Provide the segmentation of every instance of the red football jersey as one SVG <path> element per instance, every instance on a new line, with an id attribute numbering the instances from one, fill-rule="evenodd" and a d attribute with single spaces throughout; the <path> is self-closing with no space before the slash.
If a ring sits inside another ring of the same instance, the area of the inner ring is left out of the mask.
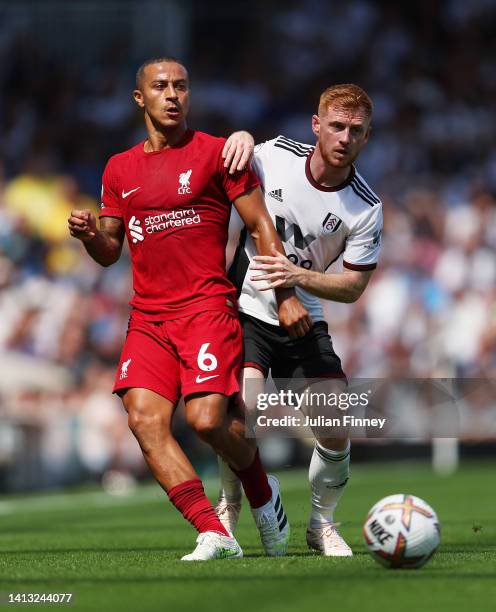
<path id="1" fill-rule="evenodd" d="M 143 142 L 124 152 L 110 158 L 103 174 L 101 217 L 109 216 L 123 218 L 132 259 L 134 296 L 130 303 L 145 319 L 166 320 L 210 309 L 233 310 L 226 302 L 236 303 L 236 292 L 225 273 L 225 255 L 231 201 L 259 184 L 259 180 L 251 170 L 229 175 L 221 155 L 225 139 L 188 129 L 182 140 L 174 146 L 157 152 L 145 153 Z"/>

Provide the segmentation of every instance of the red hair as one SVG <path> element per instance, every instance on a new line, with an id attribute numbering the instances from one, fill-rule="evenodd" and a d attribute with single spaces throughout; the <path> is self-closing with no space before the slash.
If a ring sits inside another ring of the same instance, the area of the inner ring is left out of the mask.
<path id="1" fill-rule="evenodd" d="M 341 109 L 361 109 L 365 111 L 366 115 L 371 118 L 373 110 L 373 104 L 367 93 L 360 87 L 354 84 L 338 84 L 327 88 L 320 96 L 318 111 L 319 114 L 324 114 L 330 106 L 337 107 Z"/>

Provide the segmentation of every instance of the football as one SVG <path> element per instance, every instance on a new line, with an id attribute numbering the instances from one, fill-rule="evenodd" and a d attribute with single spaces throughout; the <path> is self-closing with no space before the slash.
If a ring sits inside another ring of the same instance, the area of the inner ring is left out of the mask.
<path id="1" fill-rule="evenodd" d="M 363 528 L 365 542 L 370 553 L 377 561 L 389 568 L 420 568 L 432 557 L 440 543 L 440 525 L 435 511 L 423 500 L 413 495 L 403 494 L 395 494 L 383 498 L 372 507 L 367 516 Z"/>

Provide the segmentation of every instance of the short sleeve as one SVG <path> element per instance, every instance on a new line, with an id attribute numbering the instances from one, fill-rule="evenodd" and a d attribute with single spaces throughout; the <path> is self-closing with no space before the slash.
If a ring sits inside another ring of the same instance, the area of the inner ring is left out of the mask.
<path id="1" fill-rule="evenodd" d="M 219 157 L 219 172 L 221 177 L 223 189 L 231 202 L 240 196 L 254 188 L 260 185 L 260 181 L 251 167 L 248 167 L 244 170 L 233 174 L 229 174 L 229 169 L 224 167 L 224 161 L 221 155 Z"/>
<path id="2" fill-rule="evenodd" d="M 115 217 L 122 218 L 122 212 L 120 204 L 120 200 L 116 174 L 114 165 L 111 158 L 105 168 L 102 179 L 101 202 L 101 209 L 99 217 Z"/>
<path id="3" fill-rule="evenodd" d="M 256 174 L 264 187 L 265 184 L 265 174 L 264 165 L 266 161 L 267 154 L 270 147 L 269 143 L 270 141 L 266 141 L 255 146 L 253 155 L 252 160 L 252 169 Z"/>
<path id="4" fill-rule="evenodd" d="M 382 213 L 382 204 L 376 204 L 362 217 L 359 220 L 347 238 L 343 258 L 343 266 L 348 269 L 364 271 L 376 269 L 379 256 L 381 243 L 381 235 L 383 222 Z"/>

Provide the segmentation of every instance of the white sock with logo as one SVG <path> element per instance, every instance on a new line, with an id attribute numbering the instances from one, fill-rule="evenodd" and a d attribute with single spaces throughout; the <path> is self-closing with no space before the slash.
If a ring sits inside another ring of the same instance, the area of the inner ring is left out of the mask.
<path id="1" fill-rule="evenodd" d="M 236 474 L 232 471 L 227 463 L 220 457 L 218 457 L 218 461 L 220 482 L 220 496 L 224 496 L 229 503 L 236 503 L 241 501 L 242 493 L 242 487 L 241 482 Z"/>
<path id="2" fill-rule="evenodd" d="M 318 527 L 333 522 L 333 514 L 338 502 L 344 491 L 349 475 L 350 451 L 350 442 L 342 451 L 334 451 L 325 448 L 316 442 L 309 468 L 309 480 L 311 487 L 311 506 L 310 527 Z"/>

